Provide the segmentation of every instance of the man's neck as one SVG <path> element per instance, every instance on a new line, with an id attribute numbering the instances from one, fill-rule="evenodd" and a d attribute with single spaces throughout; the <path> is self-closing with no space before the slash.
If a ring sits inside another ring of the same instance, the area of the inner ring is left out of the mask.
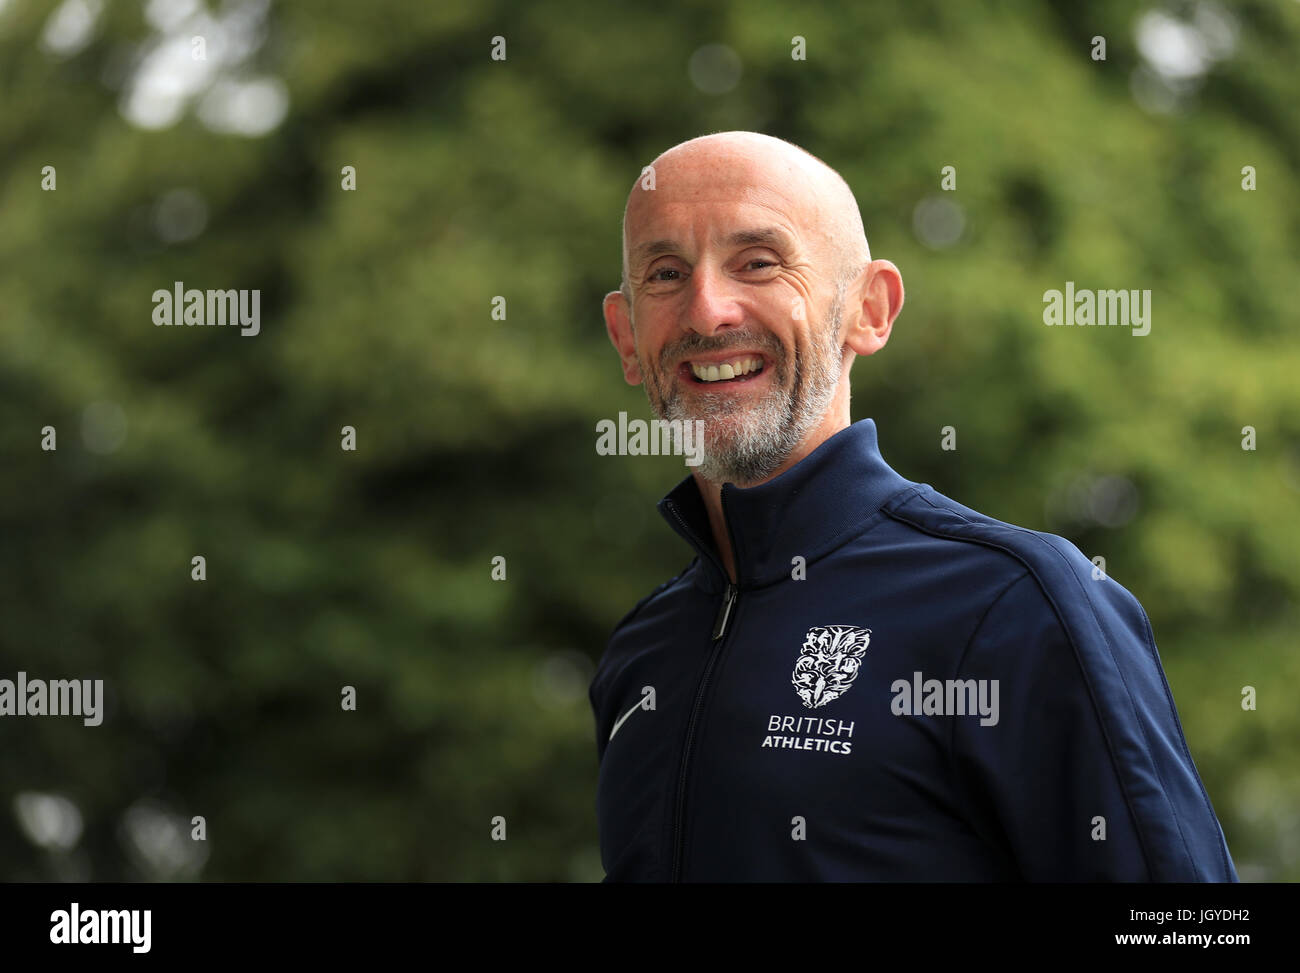
<path id="1" fill-rule="evenodd" d="M 694 473 L 696 484 L 704 501 L 714 542 L 730 581 L 736 584 L 737 576 L 735 558 L 721 502 L 722 483 L 705 479 L 698 473 Z M 810 432 L 800 444 L 774 472 L 761 480 L 743 484 L 747 488 L 765 483 L 787 471 L 808 456 L 826 440 L 851 425 L 847 415 L 834 418 L 828 413 L 827 420 Z"/>

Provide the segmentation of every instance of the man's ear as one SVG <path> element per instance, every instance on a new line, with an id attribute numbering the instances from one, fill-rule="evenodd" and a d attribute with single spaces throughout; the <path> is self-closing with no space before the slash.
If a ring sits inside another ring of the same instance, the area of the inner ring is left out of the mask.
<path id="1" fill-rule="evenodd" d="M 635 351 L 635 340 L 631 325 L 627 300 L 621 291 L 616 290 L 608 293 L 604 298 L 602 307 L 609 337 L 619 355 L 622 362 L 625 379 L 630 385 L 640 385 L 642 379 Z"/>
<path id="2" fill-rule="evenodd" d="M 861 313 L 845 335 L 845 342 L 857 355 L 870 355 L 882 348 L 889 338 L 893 322 L 901 310 L 904 300 L 904 291 L 901 275 L 896 266 L 888 260 L 879 259 L 869 262 L 851 291 L 861 296 Z"/>

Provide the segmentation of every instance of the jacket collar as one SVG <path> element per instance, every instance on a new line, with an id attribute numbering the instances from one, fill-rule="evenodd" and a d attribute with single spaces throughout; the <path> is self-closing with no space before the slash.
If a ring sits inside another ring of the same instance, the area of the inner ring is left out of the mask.
<path id="1" fill-rule="evenodd" d="M 726 483 L 720 495 L 737 565 L 737 582 L 741 589 L 765 585 L 791 576 L 794 556 L 803 556 L 808 564 L 832 551 L 864 529 L 868 521 L 892 494 L 915 484 L 896 473 L 879 454 L 875 422 L 867 417 L 831 436 L 804 459 L 776 477 L 755 487 L 742 488 Z M 699 586 L 709 591 L 720 591 L 729 583 L 711 532 L 705 505 L 693 476 L 688 476 L 659 502 L 658 509 L 669 525 L 699 553 L 702 570 L 696 574 Z"/>

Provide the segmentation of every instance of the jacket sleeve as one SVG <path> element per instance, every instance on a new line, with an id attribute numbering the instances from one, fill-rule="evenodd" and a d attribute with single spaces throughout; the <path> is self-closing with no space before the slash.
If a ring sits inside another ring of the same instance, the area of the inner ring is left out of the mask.
<path id="1" fill-rule="evenodd" d="M 1043 583 L 1032 569 L 1010 584 L 984 614 L 958 663 L 958 679 L 997 680 L 997 722 L 961 716 L 952 720 L 951 756 L 958 789 L 974 829 L 1009 855 L 1026 881 L 1233 882 L 1238 880 L 1222 831 L 1188 749 L 1145 613 L 1135 597 L 1111 578 L 1092 579 L 1090 563 L 1075 549 Z"/>

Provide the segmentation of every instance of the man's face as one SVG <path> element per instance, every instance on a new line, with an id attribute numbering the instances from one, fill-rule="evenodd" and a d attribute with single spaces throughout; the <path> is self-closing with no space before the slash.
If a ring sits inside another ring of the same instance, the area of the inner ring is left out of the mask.
<path id="1" fill-rule="evenodd" d="M 697 471 L 708 480 L 746 485 L 770 477 L 827 413 L 842 375 L 843 354 L 839 334 L 845 289 L 833 286 L 831 257 L 805 225 L 808 207 L 797 196 L 774 184 L 761 169 L 739 164 L 722 169 L 660 172 L 658 190 L 638 192 L 628 212 L 629 282 L 633 296 L 630 311 L 636 366 L 654 412 L 662 419 L 705 420 L 704 458 Z"/>

